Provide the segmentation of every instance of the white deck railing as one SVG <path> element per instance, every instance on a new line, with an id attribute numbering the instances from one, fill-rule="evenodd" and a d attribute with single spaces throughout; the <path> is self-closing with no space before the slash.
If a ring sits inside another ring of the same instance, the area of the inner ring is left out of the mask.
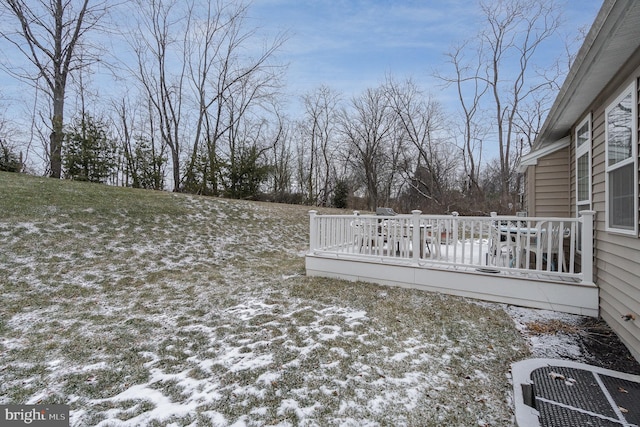
<path id="1" fill-rule="evenodd" d="M 419 210 L 407 215 L 382 216 L 378 215 L 360 215 L 357 211 L 352 215 L 318 215 L 316 211 L 310 211 L 310 254 L 357 258 L 370 261 L 403 263 L 427 267 L 455 268 L 466 271 L 474 270 L 486 273 L 513 273 L 534 279 L 540 277 L 589 283 L 593 281 L 593 225 L 594 211 L 582 211 L 580 218 L 549 218 L 512 216 L 466 217 L 454 215 L 422 215 Z"/>

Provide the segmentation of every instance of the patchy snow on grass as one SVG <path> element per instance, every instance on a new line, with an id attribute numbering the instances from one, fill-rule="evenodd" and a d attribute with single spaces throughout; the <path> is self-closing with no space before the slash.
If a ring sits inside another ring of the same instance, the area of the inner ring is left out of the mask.
<path id="1" fill-rule="evenodd" d="M 307 208 L 158 193 L 148 200 L 153 206 L 135 207 L 143 193 L 133 193 L 129 201 L 122 192 L 115 211 L 107 197 L 94 197 L 95 206 L 60 205 L 44 214 L 0 222 L 0 287 L 3 294 L 0 345 L 0 403 L 65 403 L 71 406 L 71 425 L 126 426 L 154 425 L 273 426 L 316 425 L 370 426 L 387 425 L 511 425 L 513 420 L 509 399 L 509 363 L 533 355 L 568 354 L 567 340 L 553 343 L 545 334 L 531 334 L 530 323 L 554 319 L 571 324 L 571 318 L 557 317 L 556 313 L 518 309 L 432 293 L 304 276 L 304 259 L 308 236 Z"/>

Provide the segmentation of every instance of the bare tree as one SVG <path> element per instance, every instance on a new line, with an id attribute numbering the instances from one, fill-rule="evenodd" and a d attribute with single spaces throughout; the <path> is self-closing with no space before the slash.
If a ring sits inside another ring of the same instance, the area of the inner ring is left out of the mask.
<path id="1" fill-rule="evenodd" d="M 254 49 L 257 36 L 255 29 L 246 28 L 248 5 L 243 3 L 227 3 L 217 0 L 208 0 L 190 10 L 194 30 L 188 40 L 187 51 L 189 78 L 198 112 L 191 147 L 191 159 L 187 167 L 187 179 L 195 174 L 195 165 L 198 153 L 204 152 L 208 160 L 208 176 L 213 193 L 217 188 L 216 176 L 219 172 L 219 141 L 253 107 L 270 104 L 270 99 L 280 84 L 280 74 L 283 68 L 272 63 L 273 56 L 286 40 L 286 34 L 280 34 L 272 41 L 264 44 L 264 49 Z M 233 121 L 229 121 L 227 115 L 232 109 Z M 252 47 L 253 54 L 246 54 L 248 47 Z M 199 149 L 204 143 L 206 150 Z"/>
<path id="2" fill-rule="evenodd" d="M 249 75 L 225 94 L 226 100 L 224 106 L 226 120 L 224 138 L 226 152 L 224 166 L 220 171 L 224 173 L 222 181 L 227 195 L 236 198 L 250 198 L 255 197 L 261 185 L 268 177 L 268 168 L 266 164 L 267 152 L 273 147 L 273 141 L 268 140 L 269 130 L 268 120 L 256 112 L 256 104 L 264 93 L 261 86 L 269 80 L 264 80 L 265 76 L 257 75 Z"/>
<path id="3" fill-rule="evenodd" d="M 190 24 L 189 15 L 179 8 L 181 3 L 176 0 L 156 0 L 146 1 L 138 0 L 136 4 L 139 13 L 137 31 L 129 39 L 137 57 L 137 70 L 135 74 L 140 83 L 152 109 L 152 115 L 156 119 L 162 145 L 169 147 L 171 162 L 174 191 L 180 191 L 181 181 L 182 128 L 181 124 L 184 118 L 183 108 L 186 102 L 184 95 L 185 90 L 186 64 L 184 53 L 185 39 L 189 33 Z"/>
<path id="4" fill-rule="evenodd" d="M 112 116 L 111 120 L 121 155 L 119 169 L 120 181 L 122 185 L 140 188 L 160 190 L 164 189 L 165 173 L 164 169 L 167 160 L 165 154 L 166 145 L 157 144 L 153 107 L 144 108 L 145 98 L 140 102 L 131 102 L 126 96 L 118 101 L 113 101 L 111 105 Z"/>
<path id="5" fill-rule="evenodd" d="M 478 55 L 470 55 L 474 58 L 468 61 L 465 57 L 465 51 L 469 43 L 466 42 L 453 47 L 447 55 L 449 64 L 453 67 L 452 75 L 437 74 L 436 77 L 443 81 L 446 86 L 454 86 L 461 112 L 460 134 L 462 139 L 459 145 L 460 151 L 462 155 L 465 179 L 464 191 L 469 193 L 471 203 L 478 203 L 485 197 L 480 181 L 480 174 L 482 165 L 483 145 L 483 138 L 486 134 L 488 128 L 483 124 L 481 99 L 490 87 L 484 80 L 479 78 L 483 65 L 482 58 Z"/>
<path id="6" fill-rule="evenodd" d="M 222 163 L 220 149 L 221 140 L 230 141 L 230 134 L 254 107 L 260 108 L 279 86 L 279 74 L 282 68 L 271 63 L 271 59 L 285 40 L 285 36 L 279 36 L 271 43 L 265 43 L 263 48 L 258 48 L 256 29 L 247 28 L 248 5 L 241 2 L 225 2 L 218 0 L 193 1 L 163 0 L 139 1 L 139 26 L 132 40 L 138 60 L 136 75 L 153 107 L 162 140 L 170 149 L 174 191 L 192 191 L 213 194 L 217 192 Z"/>
<path id="7" fill-rule="evenodd" d="M 403 154 L 405 159 L 403 170 L 407 183 L 424 198 L 430 201 L 427 205 L 435 206 L 435 210 L 441 210 L 447 203 L 448 190 L 451 185 L 450 179 L 453 171 L 458 167 L 458 162 L 451 161 L 446 143 L 443 139 L 443 133 L 445 129 L 445 122 L 444 115 L 440 106 L 433 98 L 424 95 L 415 83 L 410 79 L 401 84 L 388 78 L 385 88 L 390 105 L 397 121 L 402 130 L 402 137 L 412 146 L 411 151 L 400 145 L 394 150 Z M 398 169 L 399 163 L 395 163 L 394 169 Z"/>
<path id="8" fill-rule="evenodd" d="M 559 9 L 553 0 L 501 0 L 481 2 L 481 9 L 488 27 L 480 36 L 481 44 L 479 52 L 486 62 L 486 74 L 479 77 L 484 79 L 489 86 L 493 102 L 495 131 L 498 141 L 501 185 L 500 190 L 501 202 L 504 209 L 512 202 L 511 197 L 513 168 L 518 155 L 521 151 L 521 140 L 517 138 L 516 121 L 525 101 L 542 88 L 549 85 L 548 81 L 533 78 L 531 61 L 542 44 L 556 33 L 560 25 Z M 515 64 L 509 63 L 511 57 L 516 59 Z M 511 75 L 509 67 L 516 70 Z"/>
<path id="9" fill-rule="evenodd" d="M 293 153 L 291 149 L 292 127 L 291 122 L 287 120 L 277 111 L 277 126 L 271 137 L 272 145 L 270 165 L 271 165 L 271 186 L 270 191 L 274 200 L 278 202 L 292 202 L 291 197 L 293 178 Z"/>
<path id="10" fill-rule="evenodd" d="M 325 85 L 320 87 L 302 96 L 304 108 L 304 116 L 301 123 L 302 138 L 301 142 L 304 147 L 301 153 L 304 159 L 304 166 L 301 170 L 302 177 L 309 204 L 314 205 L 325 205 L 329 203 L 332 184 L 332 175 L 337 145 L 337 126 L 338 108 L 340 101 L 340 95 Z"/>
<path id="11" fill-rule="evenodd" d="M 86 54 L 87 45 L 83 43 L 90 31 L 96 28 L 100 20 L 106 13 L 108 3 L 104 0 L 90 6 L 90 0 L 40 0 L 27 2 L 23 0 L 5 0 L 0 5 L 0 11 L 14 24 L 12 28 L 3 27 L 0 31 L 0 36 L 20 52 L 35 68 L 36 72 L 5 66 L 4 68 L 14 76 L 38 86 L 42 79 L 52 105 L 51 126 L 49 140 L 49 172 L 52 177 L 60 178 L 62 169 L 61 149 L 64 136 L 63 132 L 66 89 L 69 75 L 81 68 L 88 66 L 95 58 Z"/>
<path id="12" fill-rule="evenodd" d="M 368 89 L 361 95 L 352 99 L 351 103 L 352 113 L 343 110 L 340 121 L 341 133 L 352 154 L 350 158 L 353 170 L 359 176 L 366 188 L 368 208 L 372 210 L 377 207 L 381 188 L 381 177 L 389 159 L 389 154 L 386 150 L 386 146 L 390 141 L 390 136 L 394 128 L 394 123 L 392 111 L 388 104 L 384 88 L 380 87 L 375 89 Z"/>
<path id="13" fill-rule="evenodd" d="M 502 210 L 514 205 L 513 194 L 518 184 L 514 168 L 528 142 L 533 140 L 539 129 L 550 98 L 546 95 L 555 87 L 560 76 L 559 61 L 549 66 L 552 71 L 534 67 L 533 62 L 541 47 L 548 39 L 557 35 L 560 24 L 560 11 L 555 0 L 482 0 L 479 7 L 485 22 L 485 27 L 477 37 L 456 46 L 447 54 L 449 63 L 454 71 L 448 75 L 436 74 L 447 85 L 455 88 L 460 106 L 462 121 L 460 125 L 462 138 L 460 146 L 465 166 L 466 184 L 463 189 L 471 197 L 471 201 L 478 201 L 497 188 Z M 495 180 L 499 186 L 491 185 L 491 191 L 480 182 L 488 182 L 486 176 L 495 176 L 496 165 L 491 163 L 492 173 L 483 172 L 482 154 L 486 150 L 492 150 L 487 140 L 495 137 L 497 148 L 499 177 Z"/>
<path id="14" fill-rule="evenodd" d="M 400 121 L 390 112 L 392 122 L 388 140 L 385 151 L 386 153 L 386 160 L 380 174 L 380 184 L 379 203 L 385 206 L 389 206 L 395 203 L 406 185 L 411 183 L 405 177 L 406 165 L 412 163 L 408 160 L 413 157 L 412 151 L 407 139 L 406 133 L 406 129 Z"/>

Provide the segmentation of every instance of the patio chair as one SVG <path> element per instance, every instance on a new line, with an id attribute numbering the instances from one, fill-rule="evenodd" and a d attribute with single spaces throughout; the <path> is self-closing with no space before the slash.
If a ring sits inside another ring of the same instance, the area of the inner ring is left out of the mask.
<path id="1" fill-rule="evenodd" d="M 381 232 L 381 227 L 377 222 L 357 219 L 351 222 L 350 226 L 353 228 L 354 245 L 360 253 L 370 253 L 368 254 L 376 253 L 381 249 L 383 244 Z"/>
<path id="2" fill-rule="evenodd" d="M 433 246 L 435 252 L 437 242 L 440 240 L 435 236 L 434 231 L 432 227 L 425 224 L 423 234 L 424 232 L 424 242 L 420 242 L 425 246 L 427 256 L 431 257 L 434 252 L 432 252 L 431 246 Z"/>
<path id="3" fill-rule="evenodd" d="M 439 258 L 441 255 L 441 247 L 442 241 L 441 236 L 444 230 L 443 224 L 436 220 L 425 225 L 425 240 L 427 252 L 430 257 L 435 255 Z"/>
<path id="4" fill-rule="evenodd" d="M 506 266 L 513 267 L 515 263 L 515 252 L 518 247 L 516 236 L 508 232 L 502 232 L 500 228 L 500 224 L 496 222 L 497 223 L 491 225 L 490 232 L 489 251 L 487 255 L 487 264 L 493 266 Z"/>
<path id="5" fill-rule="evenodd" d="M 535 246 L 530 249 L 536 256 L 536 263 L 538 266 L 538 257 L 541 257 L 540 268 L 545 264 L 552 271 L 558 271 L 557 263 L 560 256 L 560 245 L 561 239 L 568 235 L 568 230 L 563 230 L 561 235 L 560 225 L 542 226 L 549 223 L 544 223 L 539 224 L 539 230 Z M 568 271 L 567 260 L 563 255 L 562 266 L 564 272 Z M 551 230 L 549 233 L 549 227 Z"/>
<path id="6" fill-rule="evenodd" d="M 377 239 L 380 244 L 380 248 L 383 252 L 386 244 L 387 255 L 391 255 L 391 247 L 396 253 L 400 253 L 400 242 L 403 237 L 403 232 L 393 220 L 385 219 L 378 219 Z M 376 210 L 376 215 L 381 216 L 396 216 L 397 214 L 392 208 L 386 207 L 378 207 Z"/>
<path id="7" fill-rule="evenodd" d="M 383 244 L 386 245 L 387 255 L 399 255 L 404 252 L 408 254 L 411 236 L 411 228 L 405 223 L 391 219 L 383 220 L 381 231 Z"/>

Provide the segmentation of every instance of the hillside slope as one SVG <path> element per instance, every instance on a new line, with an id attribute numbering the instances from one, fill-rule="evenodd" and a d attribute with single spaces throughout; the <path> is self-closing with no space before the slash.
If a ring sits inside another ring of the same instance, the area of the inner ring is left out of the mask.
<path id="1" fill-rule="evenodd" d="M 507 376 L 509 364 L 528 355 L 526 344 L 501 306 L 422 292 L 304 276 L 304 255 L 308 239 L 308 208 L 129 189 L 0 173 L 0 403 L 62 403 L 71 405 L 71 425 L 312 425 L 512 425 Z"/>

